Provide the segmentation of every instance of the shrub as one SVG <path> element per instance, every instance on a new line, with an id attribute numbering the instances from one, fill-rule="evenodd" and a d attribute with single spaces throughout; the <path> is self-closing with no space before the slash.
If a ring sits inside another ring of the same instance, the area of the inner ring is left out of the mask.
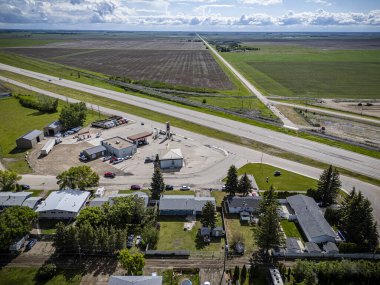
<path id="1" fill-rule="evenodd" d="M 37 278 L 41 280 L 48 280 L 52 278 L 55 274 L 57 270 L 57 269 L 55 264 L 46 264 L 39 268 L 39 269 L 37 273 Z"/>

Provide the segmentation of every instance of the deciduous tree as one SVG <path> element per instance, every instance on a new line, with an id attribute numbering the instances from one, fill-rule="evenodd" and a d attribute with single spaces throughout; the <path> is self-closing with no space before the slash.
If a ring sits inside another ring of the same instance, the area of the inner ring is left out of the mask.
<path id="1" fill-rule="evenodd" d="M 120 251 L 118 255 L 118 259 L 122 267 L 126 270 L 128 275 L 142 275 L 142 271 L 145 265 L 145 260 L 143 254 L 137 253 L 131 254 L 129 250 L 128 249 L 124 249 Z"/>
<path id="2" fill-rule="evenodd" d="M 20 180 L 21 178 L 15 171 L 9 170 L 0 170 L 0 187 L 2 191 L 13 191 L 15 188 L 16 182 Z"/>
<path id="3" fill-rule="evenodd" d="M 85 165 L 80 166 L 72 167 L 68 170 L 63 172 L 57 176 L 57 183 L 61 189 L 81 189 L 83 190 L 88 187 L 94 187 L 99 185 L 99 175 L 92 170 L 89 166 Z"/>
<path id="4" fill-rule="evenodd" d="M 59 119 L 62 124 L 64 130 L 65 129 L 69 129 L 80 126 L 84 126 L 83 125 L 86 119 L 87 113 L 87 108 L 85 103 L 81 102 L 77 103 L 69 103 L 62 108 Z"/>

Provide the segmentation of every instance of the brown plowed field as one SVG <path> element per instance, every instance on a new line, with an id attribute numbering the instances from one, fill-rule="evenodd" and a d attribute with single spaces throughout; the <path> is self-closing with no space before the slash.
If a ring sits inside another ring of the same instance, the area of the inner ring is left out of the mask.
<path id="1" fill-rule="evenodd" d="M 109 75 L 125 77 L 135 80 L 144 80 L 157 81 L 175 85 L 181 85 L 202 88 L 225 90 L 229 90 L 234 88 L 232 83 L 209 52 L 208 50 L 152 50 L 144 49 L 140 50 L 128 49 L 117 49 L 113 50 L 109 49 L 74 49 L 42 48 L 13 48 L 7 50 L 12 52 L 31 57 L 42 59 Z"/>

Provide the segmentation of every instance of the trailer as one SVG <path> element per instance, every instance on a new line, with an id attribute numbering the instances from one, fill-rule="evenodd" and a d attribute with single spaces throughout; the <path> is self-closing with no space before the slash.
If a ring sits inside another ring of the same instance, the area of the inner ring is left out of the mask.
<path id="1" fill-rule="evenodd" d="M 54 139 L 49 139 L 46 143 L 41 150 L 41 155 L 45 155 L 44 156 L 48 155 L 48 154 L 53 148 L 56 143 L 56 140 Z"/>
<path id="2" fill-rule="evenodd" d="M 29 235 L 25 235 L 25 236 L 16 241 L 12 244 L 9 247 L 9 251 L 10 249 L 11 253 L 15 254 L 19 253 L 21 249 L 24 245 L 26 241 L 29 237 Z"/>

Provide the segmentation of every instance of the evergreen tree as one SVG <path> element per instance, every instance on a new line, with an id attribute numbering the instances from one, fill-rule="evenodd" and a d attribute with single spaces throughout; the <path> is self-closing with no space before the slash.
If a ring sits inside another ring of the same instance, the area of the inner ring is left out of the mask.
<path id="1" fill-rule="evenodd" d="M 154 169 L 154 173 L 153 173 L 151 185 L 152 199 L 156 200 L 160 199 L 161 193 L 164 191 L 165 187 L 164 181 L 162 175 L 160 168 L 157 165 Z"/>
<path id="2" fill-rule="evenodd" d="M 256 268 L 256 265 L 253 264 L 253 266 L 252 264 L 249 270 L 249 284 L 252 285 L 254 280 Z"/>
<path id="3" fill-rule="evenodd" d="M 265 253 L 271 248 L 275 246 L 281 245 L 283 242 L 283 236 L 280 230 L 279 223 L 279 218 L 277 212 L 277 205 L 273 203 L 272 204 L 265 206 L 265 211 L 262 213 L 259 224 L 255 231 L 254 239 L 255 239 L 257 244 L 261 250 Z"/>
<path id="4" fill-rule="evenodd" d="M 242 284 L 243 285 L 245 282 L 247 275 L 247 270 L 245 265 L 244 265 L 241 271 L 240 278 L 240 284 Z"/>
<path id="5" fill-rule="evenodd" d="M 267 206 L 273 205 L 277 205 L 278 204 L 277 199 L 277 197 L 272 185 L 271 185 L 269 189 L 264 192 L 263 198 L 260 204 L 260 208 L 259 212 L 264 214 L 266 210 Z"/>
<path id="6" fill-rule="evenodd" d="M 215 227 L 216 219 L 216 212 L 214 204 L 209 201 L 208 200 L 202 209 L 201 217 L 200 220 L 203 226 L 208 227 L 214 228 Z"/>
<path id="7" fill-rule="evenodd" d="M 237 281 L 239 280 L 240 270 L 239 266 L 235 266 L 234 272 L 233 275 L 233 283 L 237 284 L 236 283 L 236 281 Z"/>
<path id="8" fill-rule="evenodd" d="M 246 173 L 240 178 L 238 185 L 238 192 L 242 194 L 244 196 L 248 195 L 251 189 L 252 189 L 252 185 L 251 182 Z"/>
<path id="9" fill-rule="evenodd" d="M 225 190 L 231 195 L 235 195 L 238 189 L 238 181 L 237 170 L 235 166 L 233 165 L 232 164 L 228 171 L 225 186 Z"/>
<path id="10" fill-rule="evenodd" d="M 318 187 L 315 194 L 317 199 L 321 202 L 323 206 L 328 206 L 326 205 L 335 203 L 338 193 L 341 186 L 341 183 L 338 170 L 330 165 L 329 168 L 323 171 L 318 182 Z"/>

